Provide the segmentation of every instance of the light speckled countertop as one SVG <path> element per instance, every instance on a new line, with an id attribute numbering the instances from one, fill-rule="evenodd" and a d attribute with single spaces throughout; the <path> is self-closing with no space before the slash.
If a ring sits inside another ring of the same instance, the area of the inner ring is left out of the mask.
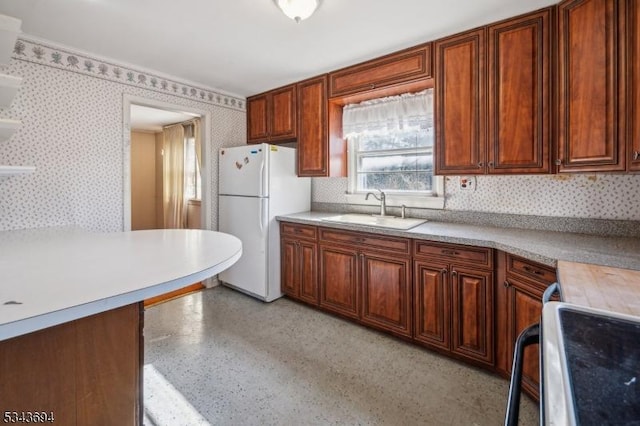
<path id="1" fill-rule="evenodd" d="M 324 212 L 306 212 L 279 216 L 276 220 L 334 228 L 410 238 L 494 248 L 554 267 L 558 260 L 587 263 L 622 268 L 640 270 L 640 238 L 605 237 L 581 234 L 483 226 L 464 224 L 430 221 L 406 231 L 358 225 L 327 222 L 321 219 L 337 214 Z"/>

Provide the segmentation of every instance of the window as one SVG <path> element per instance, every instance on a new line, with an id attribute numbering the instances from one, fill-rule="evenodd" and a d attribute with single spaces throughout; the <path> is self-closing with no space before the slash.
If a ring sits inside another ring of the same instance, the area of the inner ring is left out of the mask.
<path id="1" fill-rule="evenodd" d="M 196 145 L 193 125 L 185 125 L 185 131 L 184 170 L 184 197 L 186 200 L 193 199 L 201 200 L 201 176 L 199 163 L 196 151 Z"/>
<path id="2" fill-rule="evenodd" d="M 433 90 L 429 89 L 422 92 L 378 99 L 345 106 L 343 110 L 343 132 L 348 141 L 349 153 L 349 193 L 366 193 L 377 189 L 399 195 L 417 195 L 426 196 L 438 195 L 438 186 L 433 173 L 433 152 L 434 138 L 433 115 Z"/>

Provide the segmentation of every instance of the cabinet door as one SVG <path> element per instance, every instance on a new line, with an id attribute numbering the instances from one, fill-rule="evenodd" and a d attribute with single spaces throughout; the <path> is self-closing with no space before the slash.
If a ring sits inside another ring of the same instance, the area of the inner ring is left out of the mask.
<path id="1" fill-rule="evenodd" d="M 319 248 L 320 288 L 320 306 L 328 310 L 353 318 L 359 318 L 358 287 L 358 278 L 360 274 L 358 270 L 358 251 L 347 248 L 336 246 L 329 246 L 320 244 Z"/>
<path id="2" fill-rule="evenodd" d="M 636 0 L 627 0 L 627 12 L 628 50 L 629 54 L 627 60 L 630 94 L 628 114 L 626 120 L 629 126 L 628 141 L 628 153 L 627 155 L 629 171 L 640 171 L 640 6 Z"/>
<path id="3" fill-rule="evenodd" d="M 31 333 L 0 342 L 0 373 L 2 377 L 0 381 L 0 405 L 3 416 L 5 411 L 43 411 L 48 414 L 53 412 L 55 424 L 68 425 L 76 425 L 77 411 L 76 390 L 76 331 L 74 321 Z"/>
<path id="4" fill-rule="evenodd" d="M 548 173 L 550 169 L 549 157 L 550 153 L 550 85 L 549 81 L 551 57 L 550 35 L 551 27 L 551 9 L 544 10 L 488 27 L 488 53 L 489 81 L 488 102 L 489 108 L 488 119 L 488 173 Z"/>
<path id="5" fill-rule="evenodd" d="M 421 261 L 414 261 L 414 340 L 439 348 L 450 350 L 450 289 L 448 275 L 448 265 L 444 263 L 436 263 Z"/>
<path id="6" fill-rule="evenodd" d="M 327 129 L 328 125 L 327 112 L 327 75 L 299 83 L 297 88 L 298 96 L 298 145 L 297 149 L 298 159 L 298 176 L 328 176 L 328 159 L 329 155 Z"/>
<path id="7" fill-rule="evenodd" d="M 480 29 L 440 40 L 435 43 L 436 64 L 435 79 L 435 99 L 436 131 L 435 152 L 436 158 L 435 173 L 439 175 L 469 173 L 475 174 L 484 173 L 486 134 L 485 126 L 486 116 L 485 71 L 484 57 L 485 29 Z"/>
<path id="8" fill-rule="evenodd" d="M 264 94 L 248 98 L 246 103 L 247 111 L 247 142 L 252 143 L 265 142 L 268 137 L 268 120 L 267 116 L 268 112 L 268 95 Z"/>
<path id="9" fill-rule="evenodd" d="M 281 243 L 281 291 L 288 296 L 295 298 L 299 298 L 299 264 L 299 254 L 298 241 L 286 238 L 282 238 Z"/>
<path id="10" fill-rule="evenodd" d="M 292 85 L 270 92 L 271 102 L 271 106 L 269 112 L 270 123 L 269 134 L 269 141 L 274 142 L 285 140 L 295 139 L 297 135 L 297 124 L 296 109 L 297 101 L 295 85 Z"/>
<path id="11" fill-rule="evenodd" d="M 493 316 L 493 276 L 492 272 L 475 271 L 452 265 L 451 271 L 452 293 L 452 335 L 451 350 L 455 353 L 491 366 L 494 364 Z"/>
<path id="12" fill-rule="evenodd" d="M 298 242 L 299 278 L 300 280 L 298 293 L 300 299 L 309 303 L 317 305 L 318 303 L 318 280 L 317 257 L 317 244 L 303 241 Z"/>
<path id="13" fill-rule="evenodd" d="M 140 306 L 135 303 L 76 321 L 76 331 L 77 335 L 76 350 L 78 354 L 77 363 L 76 396 L 79 402 L 77 408 L 77 425 L 99 424 L 112 425 L 138 425 L 141 412 L 140 366 L 142 349 L 140 323 Z"/>
<path id="14" fill-rule="evenodd" d="M 620 131 L 621 120 L 619 112 L 624 110 L 624 71 L 618 65 L 618 59 L 623 51 L 624 38 L 620 36 L 619 14 L 621 2 L 614 0 L 567 0 L 558 5 L 559 30 L 558 39 L 559 66 L 558 163 L 560 172 L 585 171 L 616 171 L 625 169 L 625 156 L 624 130 Z"/>
<path id="15" fill-rule="evenodd" d="M 509 371 L 510 373 L 515 342 L 519 334 L 526 328 L 531 325 L 539 322 L 542 314 L 542 297 L 545 286 L 529 284 L 524 280 L 511 276 L 505 284 L 508 286 L 508 296 L 507 300 L 508 308 L 508 336 L 511 350 L 509 352 Z M 525 348 L 523 371 L 523 388 L 531 395 L 535 397 L 539 397 L 539 350 L 538 345 L 532 345 Z"/>
<path id="16" fill-rule="evenodd" d="M 369 61 L 330 73 L 330 97 L 335 97 L 364 92 L 414 80 L 423 79 L 431 77 L 431 44 L 426 44 Z"/>
<path id="17" fill-rule="evenodd" d="M 362 278 L 362 322 L 372 326 L 410 337 L 411 333 L 411 287 L 410 260 L 406 258 L 400 258 L 376 255 L 364 252 L 361 256 L 363 273 Z"/>

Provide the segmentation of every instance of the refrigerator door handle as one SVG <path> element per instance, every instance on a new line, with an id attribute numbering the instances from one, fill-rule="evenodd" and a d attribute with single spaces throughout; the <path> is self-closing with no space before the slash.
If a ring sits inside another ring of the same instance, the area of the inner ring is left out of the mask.
<path id="1" fill-rule="evenodd" d="M 259 206 L 259 225 L 261 234 L 264 234 L 265 229 L 267 225 L 267 221 L 265 216 L 266 212 L 265 204 L 267 200 L 263 199 L 260 199 Z"/>
<path id="2" fill-rule="evenodd" d="M 259 181 L 260 195 L 261 197 L 266 195 L 265 184 L 264 180 L 265 163 L 263 159 L 260 166 Z"/>

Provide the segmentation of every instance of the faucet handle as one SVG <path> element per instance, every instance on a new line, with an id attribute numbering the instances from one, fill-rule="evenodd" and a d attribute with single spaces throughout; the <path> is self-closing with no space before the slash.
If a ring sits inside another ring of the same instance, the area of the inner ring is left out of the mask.
<path id="1" fill-rule="evenodd" d="M 401 207 L 401 218 L 404 219 L 405 217 L 406 209 L 406 205 L 402 204 Z"/>

